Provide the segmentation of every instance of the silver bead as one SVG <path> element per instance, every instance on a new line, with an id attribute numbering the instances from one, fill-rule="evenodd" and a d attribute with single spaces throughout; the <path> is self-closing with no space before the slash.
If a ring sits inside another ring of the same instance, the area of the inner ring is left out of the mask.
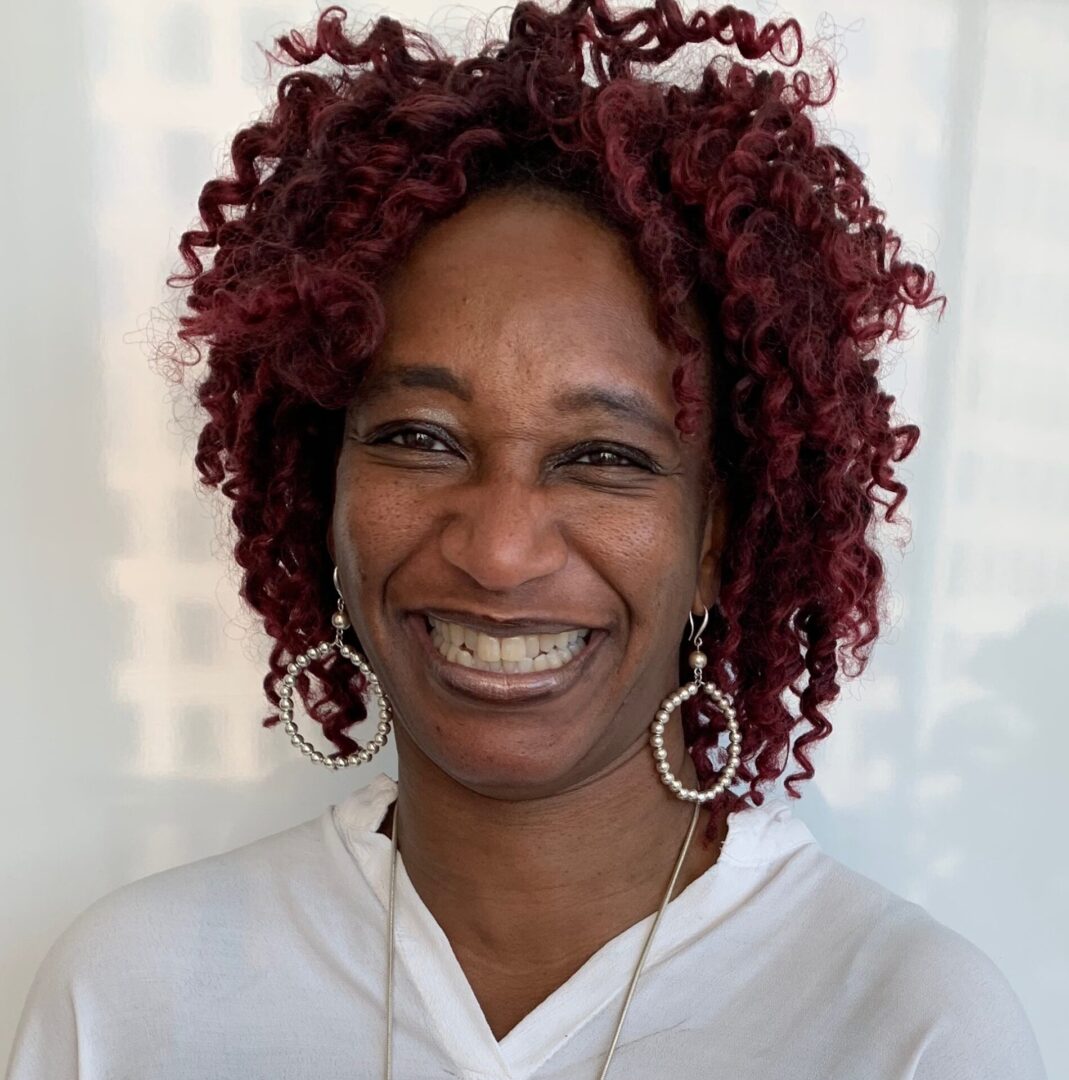
<path id="1" fill-rule="evenodd" d="M 288 674 L 296 676 L 299 673 L 300 669 L 295 662 L 290 662 L 287 666 L 286 670 Z"/>
<path id="2" fill-rule="evenodd" d="M 302 739 L 300 745 L 301 752 L 307 756 L 311 755 L 313 751 L 311 744 Z"/>
<path id="3" fill-rule="evenodd" d="M 662 760 L 656 763 L 656 769 L 663 777 L 668 777 L 671 771 L 670 767 L 667 762 Z"/>
<path id="4" fill-rule="evenodd" d="M 692 668 L 702 669 L 708 664 L 708 657 L 697 648 L 689 654 L 688 661 L 688 665 Z"/>
<path id="5" fill-rule="evenodd" d="M 290 688 L 294 687 L 295 683 L 295 676 L 291 674 L 286 674 L 281 681 L 283 685 Z"/>
<path id="6" fill-rule="evenodd" d="M 299 669 L 303 669 L 307 667 L 309 663 L 309 659 L 304 653 L 296 657 L 294 663 Z"/>
<path id="7" fill-rule="evenodd" d="M 288 720 L 284 725 L 284 729 L 287 734 L 293 734 L 297 732 L 297 726 L 292 720 Z"/>
<path id="8" fill-rule="evenodd" d="M 298 746 L 302 745 L 304 742 L 304 738 L 297 733 L 293 732 L 290 739 L 291 744 Z"/>
<path id="9" fill-rule="evenodd" d="M 659 734 L 656 734 L 651 737 L 650 741 L 651 745 L 657 748 L 663 747 L 664 743 L 663 736 Z"/>
<path id="10" fill-rule="evenodd" d="M 335 612 L 332 616 L 331 622 L 334 627 L 340 629 L 346 629 L 350 624 L 348 617 L 344 612 Z"/>

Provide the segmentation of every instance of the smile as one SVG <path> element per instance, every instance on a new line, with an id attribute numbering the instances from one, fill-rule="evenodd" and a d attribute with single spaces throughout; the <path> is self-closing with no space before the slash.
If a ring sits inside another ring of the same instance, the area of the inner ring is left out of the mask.
<path id="1" fill-rule="evenodd" d="M 571 663 L 583 649 L 590 634 L 589 628 L 577 628 L 553 634 L 534 634 L 510 636 L 490 635 L 468 626 L 427 616 L 431 640 L 440 655 L 452 663 L 482 671 L 512 674 L 524 674 L 562 668 Z"/>
<path id="2" fill-rule="evenodd" d="M 605 630 L 576 626 L 569 628 L 567 622 L 509 626 L 510 633 L 486 633 L 496 628 L 487 620 L 478 620 L 478 627 L 455 622 L 425 612 L 411 617 L 410 624 L 427 657 L 429 673 L 438 684 L 467 701 L 514 706 L 537 703 L 564 693 L 581 682 L 608 636 Z M 550 631 L 545 633 L 516 633 L 543 629 Z"/>

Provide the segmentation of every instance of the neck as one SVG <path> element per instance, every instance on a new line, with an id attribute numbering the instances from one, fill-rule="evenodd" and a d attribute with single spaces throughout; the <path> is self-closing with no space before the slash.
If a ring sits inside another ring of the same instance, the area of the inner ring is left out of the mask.
<path id="1" fill-rule="evenodd" d="M 677 799 L 660 781 L 653 768 L 645 735 L 615 767 L 591 782 L 561 794 L 531 800 L 507 801 L 480 795 L 449 778 L 397 730 L 400 768 L 398 845 L 411 883 L 447 936 L 478 997 L 481 982 L 490 1001 L 482 1002 L 493 1027 L 502 1033 L 567 978 L 608 941 L 659 908 L 693 814 L 693 804 Z M 716 799 L 714 836 L 707 838 L 708 812 L 702 813 L 675 888 L 675 896 L 715 862 L 726 833 L 726 816 Z M 665 738 L 673 771 L 688 786 L 695 786 L 695 771 L 677 724 Z M 529 988 L 527 998 L 504 1004 L 502 983 Z M 389 814 L 382 831 L 389 833 L 393 816 Z"/>

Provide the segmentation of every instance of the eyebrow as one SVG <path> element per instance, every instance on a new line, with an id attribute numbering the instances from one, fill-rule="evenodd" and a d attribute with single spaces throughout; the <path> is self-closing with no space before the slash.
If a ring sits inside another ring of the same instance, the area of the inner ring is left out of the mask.
<path id="1" fill-rule="evenodd" d="M 400 365 L 382 369 L 369 375 L 360 387 L 359 398 L 361 403 L 366 403 L 397 387 L 437 389 L 451 394 L 468 403 L 473 400 L 474 394 L 469 383 L 446 367 L 438 365 Z"/>
<path id="2" fill-rule="evenodd" d="M 568 413 L 605 411 L 634 421 L 666 439 L 674 441 L 677 435 L 675 426 L 664 419 L 653 403 L 641 392 L 590 384 L 568 389 L 555 397 L 553 404 L 558 411 Z M 469 382 L 446 367 L 438 365 L 408 364 L 385 368 L 368 376 L 360 390 L 359 399 L 362 405 L 394 388 L 420 388 L 441 390 L 467 403 L 474 400 L 474 392 Z"/>

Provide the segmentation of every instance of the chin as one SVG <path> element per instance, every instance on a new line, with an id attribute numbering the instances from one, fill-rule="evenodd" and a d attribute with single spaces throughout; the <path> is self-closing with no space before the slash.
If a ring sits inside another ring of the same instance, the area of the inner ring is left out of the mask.
<path id="1" fill-rule="evenodd" d="M 457 783 L 474 792 L 492 798 L 514 801 L 547 797 L 562 793 L 580 784 L 598 769 L 592 761 L 585 740 L 568 739 L 563 742 L 548 742 L 518 737 L 495 737 L 484 732 L 482 738 L 457 737 L 445 742 L 424 732 L 418 742 L 421 751 L 432 763 Z"/>

